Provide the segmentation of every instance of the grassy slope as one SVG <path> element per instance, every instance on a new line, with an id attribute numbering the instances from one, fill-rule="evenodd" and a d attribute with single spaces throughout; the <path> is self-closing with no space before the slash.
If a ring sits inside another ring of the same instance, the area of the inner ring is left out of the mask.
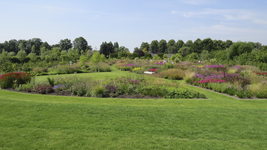
<path id="1" fill-rule="evenodd" d="M 18 93 L 0 90 L 0 149 L 213 149 L 266 149 L 267 131 L 267 100 L 262 100 L 248 101 L 238 100 L 216 93 L 195 87 L 184 85 L 190 88 L 206 94 L 209 99 L 205 100 L 194 99 L 190 100 L 156 99 L 117 99 L 113 98 L 107 99 L 37 95 Z M 100 79 L 106 76 L 122 76 L 129 73 L 115 71 L 111 73 L 80 74 L 83 75 L 94 76 Z M 44 80 L 46 77 L 38 77 L 37 80 Z"/>

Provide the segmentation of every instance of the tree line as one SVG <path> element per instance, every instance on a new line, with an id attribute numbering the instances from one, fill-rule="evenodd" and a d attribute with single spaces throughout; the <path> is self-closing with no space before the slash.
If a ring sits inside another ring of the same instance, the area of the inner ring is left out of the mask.
<path id="1" fill-rule="evenodd" d="M 159 41 L 157 40 L 153 40 L 150 44 L 147 42 L 142 42 L 141 46 L 140 47 L 135 47 L 134 51 L 139 49 L 143 51 L 145 52 L 158 53 L 173 54 L 178 53 L 178 52 L 182 47 L 186 47 L 190 48 L 191 52 L 198 53 L 202 53 L 203 50 L 208 50 L 206 51 L 210 52 L 218 50 L 224 50 L 229 48 L 233 43 L 231 40 L 221 41 L 223 40 L 212 40 L 211 38 L 207 38 L 203 40 L 202 40 L 198 38 L 194 42 L 191 40 L 187 40 L 189 41 L 185 42 L 182 40 L 178 40 L 177 42 L 173 39 L 172 39 L 167 42 L 167 41 L 163 39 Z M 262 44 L 258 42 L 254 43 L 255 42 L 247 42 L 250 43 L 255 48 L 257 49 L 261 47 Z"/>

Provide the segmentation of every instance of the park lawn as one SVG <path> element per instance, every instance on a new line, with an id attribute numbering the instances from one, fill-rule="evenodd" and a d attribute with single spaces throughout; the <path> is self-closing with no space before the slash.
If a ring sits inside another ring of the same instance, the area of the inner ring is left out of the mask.
<path id="1" fill-rule="evenodd" d="M 108 78 L 112 78 L 128 76 L 134 76 L 132 77 L 139 76 L 144 76 L 142 75 L 138 75 L 134 73 L 131 73 L 127 71 L 121 71 L 115 68 L 113 64 L 111 67 L 111 71 L 113 72 L 102 72 L 86 73 L 69 74 L 50 75 L 42 76 L 36 76 L 36 81 L 38 82 L 47 81 L 47 78 L 50 77 L 57 78 L 62 77 L 60 78 L 76 76 L 79 77 L 90 77 L 94 79 L 95 80 L 100 80 Z"/>
<path id="2" fill-rule="evenodd" d="M 240 100 L 210 91 L 192 86 L 186 85 L 182 80 L 181 84 L 189 89 L 196 90 L 207 95 L 208 99 L 133 99 L 99 98 L 71 97 L 44 95 L 26 94 L 0 90 L 0 149 L 90 149 L 201 149 L 205 150 L 226 149 L 266 149 L 267 145 L 267 100 Z M 114 72 L 104 73 L 78 74 L 78 75 L 99 77 L 96 79 L 102 79 L 106 76 L 127 75 L 129 72 L 122 72 L 115 70 Z M 47 77 L 37 77 L 37 80 L 45 80 Z"/>

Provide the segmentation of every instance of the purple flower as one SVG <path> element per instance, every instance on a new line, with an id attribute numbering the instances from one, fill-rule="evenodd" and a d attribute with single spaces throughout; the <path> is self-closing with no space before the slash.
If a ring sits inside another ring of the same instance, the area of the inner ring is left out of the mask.
<path id="1" fill-rule="evenodd" d="M 236 69 L 241 69 L 241 67 L 239 66 L 235 66 Z"/>
<path id="2" fill-rule="evenodd" d="M 126 66 L 130 66 L 131 67 L 135 65 L 131 63 Z"/>
<path id="3" fill-rule="evenodd" d="M 52 88 L 55 90 L 63 90 L 65 87 L 65 85 L 59 84 L 60 85 L 56 85 Z"/>

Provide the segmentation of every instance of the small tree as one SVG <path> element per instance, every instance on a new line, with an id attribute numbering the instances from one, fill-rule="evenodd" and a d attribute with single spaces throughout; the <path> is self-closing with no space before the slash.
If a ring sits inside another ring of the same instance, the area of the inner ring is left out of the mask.
<path id="1" fill-rule="evenodd" d="M 83 55 L 80 56 L 80 66 L 83 68 L 85 68 L 85 64 L 88 60 L 88 57 L 87 56 L 83 54 Z"/>
<path id="2" fill-rule="evenodd" d="M 208 51 L 207 50 L 203 50 L 200 56 L 200 58 L 203 62 L 203 60 L 208 60 L 210 55 Z"/>
<path id="3" fill-rule="evenodd" d="M 30 59 L 32 62 L 36 62 L 37 60 L 37 58 L 36 53 L 31 53 L 28 55 Z"/>
<path id="4" fill-rule="evenodd" d="M 95 52 L 94 52 L 90 60 L 90 62 L 95 63 L 93 64 L 97 63 L 101 61 L 100 54 L 101 53 Z"/>
<path id="5" fill-rule="evenodd" d="M 24 50 L 20 50 L 17 55 L 17 57 L 22 63 L 26 58 L 27 54 Z"/>

